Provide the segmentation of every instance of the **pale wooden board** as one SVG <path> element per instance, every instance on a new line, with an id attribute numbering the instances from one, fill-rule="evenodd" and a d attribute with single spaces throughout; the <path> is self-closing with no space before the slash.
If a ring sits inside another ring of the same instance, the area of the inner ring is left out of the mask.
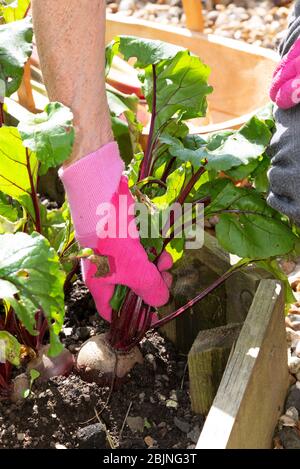
<path id="1" fill-rule="evenodd" d="M 289 376 L 287 362 L 287 349 L 284 318 L 284 300 L 283 289 L 279 281 L 273 280 L 262 280 L 260 284 L 238 340 L 226 368 L 216 397 L 209 413 L 197 446 L 198 449 L 211 448 L 216 449 L 271 448 L 273 433 L 279 416 L 282 412 L 285 398 L 289 383 Z"/>

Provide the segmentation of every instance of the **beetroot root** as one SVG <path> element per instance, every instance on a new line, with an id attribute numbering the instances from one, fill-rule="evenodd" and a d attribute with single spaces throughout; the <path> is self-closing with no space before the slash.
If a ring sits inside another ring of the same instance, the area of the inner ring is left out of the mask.
<path id="1" fill-rule="evenodd" d="M 70 373 L 74 365 L 74 358 L 72 354 L 65 348 L 58 356 L 54 357 L 49 357 L 47 354 L 49 349 L 49 345 L 48 345 L 41 348 L 37 356 L 34 360 L 30 361 L 27 367 L 27 372 L 30 373 L 30 370 L 35 369 L 40 373 L 40 377 L 38 379 L 42 381 L 46 381 L 51 378 L 56 376 L 67 375 Z"/>
<path id="2" fill-rule="evenodd" d="M 22 401 L 24 398 L 24 392 L 30 388 L 30 382 L 28 376 L 24 373 L 19 375 L 12 381 L 12 390 L 10 398 L 14 403 Z"/>
<path id="3" fill-rule="evenodd" d="M 76 364 L 76 368 L 80 375 L 85 381 L 94 382 L 101 386 L 110 385 L 115 377 L 116 383 L 124 380 L 126 376 L 137 363 L 143 363 L 143 357 L 138 347 L 135 347 L 128 352 L 118 352 L 114 350 L 108 342 L 106 334 L 101 334 L 93 337 L 84 343 L 78 353 Z"/>

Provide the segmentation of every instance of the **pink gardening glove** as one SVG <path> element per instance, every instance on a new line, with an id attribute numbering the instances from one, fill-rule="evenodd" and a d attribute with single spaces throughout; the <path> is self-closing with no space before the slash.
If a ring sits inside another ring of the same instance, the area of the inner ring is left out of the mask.
<path id="1" fill-rule="evenodd" d="M 288 53 L 282 58 L 273 75 L 273 79 L 270 91 L 270 96 L 273 102 L 275 102 L 279 108 L 288 109 L 300 103 L 300 37 L 293 45 Z"/>
<path id="2" fill-rule="evenodd" d="M 163 306 L 169 300 L 169 290 L 172 280 L 171 275 L 165 271 L 172 267 L 172 257 L 164 252 L 158 262 L 158 267 L 151 263 L 140 241 L 138 232 L 134 220 L 134 215 L 128 215 L 128 208 L 135 202 L 128 188 L 127 178 L 122 175 L 124 165 L 120 157 L 117 144 L 112 142 L 65 169 L 60 169 L 60 176 L 66 189 L 76 233 L 76 238 L 83 247 L 93 248 L 96 254 L 107 256 L 110 269 L 109 273 L 104 277 L 96 277 L 97 269 L 96 265 L 87 260 L 82 260 L 82 270 L 84 280 L 94 298 L 98 312 L 105 319 L 110 321 L 112 310 L 110 303 L 116 284 L 127 285 L 148 304 L 155 307 Z M 106 204 L 106 218 L 100 218 L 99 204 Z M 115 220 L 115 233 L 107 233 L 110 219 Z M 118 236 L 121 223 L 122 236 Z M 127 231 L 130 224 L 130 237 Z M 121 209 L 122 216 L 118 217 Z"/>

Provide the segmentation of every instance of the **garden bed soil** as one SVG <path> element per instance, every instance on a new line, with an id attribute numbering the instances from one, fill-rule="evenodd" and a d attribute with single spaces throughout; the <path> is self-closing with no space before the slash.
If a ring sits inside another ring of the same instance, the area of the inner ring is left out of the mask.
<path id="1" fill-rule="evenodd" d="M 203 417 L 194 414 L 191 410 L 188 387 L 187 357 L 177 353 L 173 345 L 156 332 L 149 332 L 141 344 L 141 349 L 145 359 L 143 365 L 136 365 L 126 383 L 111 394 L 109 387 L 102 388 L 93 383 L 86 383 L 73 372 L 67 377 L 54 378 L 45 383 L 35 383 L 30 397 L 22 403 L 15 404 L 5 401 L 0 402 L 0 448 L 115 448 L 194 448 L 204 422 Z M 107 325 L 101 320 L 96 312 L 92 298 L 81 281 L 77 280 L 67 302 L 66 320 L 61 340 L 72 353 L 76 353 L 83 342 L 93 335 L 107 331 Z"/>

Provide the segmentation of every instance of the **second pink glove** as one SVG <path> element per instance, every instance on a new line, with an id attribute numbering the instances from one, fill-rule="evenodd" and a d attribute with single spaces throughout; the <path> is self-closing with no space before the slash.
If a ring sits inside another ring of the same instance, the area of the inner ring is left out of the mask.
<path id="1" fill-rule="evenodd" d="M 276 103 L 279 108 L 288 109 L 300 103 L 300 38 L 293 45 L 288 53 L 282 58 L 273 75 L 273 79 L 270 91 L 270 96 L 273 102 Z"/>

